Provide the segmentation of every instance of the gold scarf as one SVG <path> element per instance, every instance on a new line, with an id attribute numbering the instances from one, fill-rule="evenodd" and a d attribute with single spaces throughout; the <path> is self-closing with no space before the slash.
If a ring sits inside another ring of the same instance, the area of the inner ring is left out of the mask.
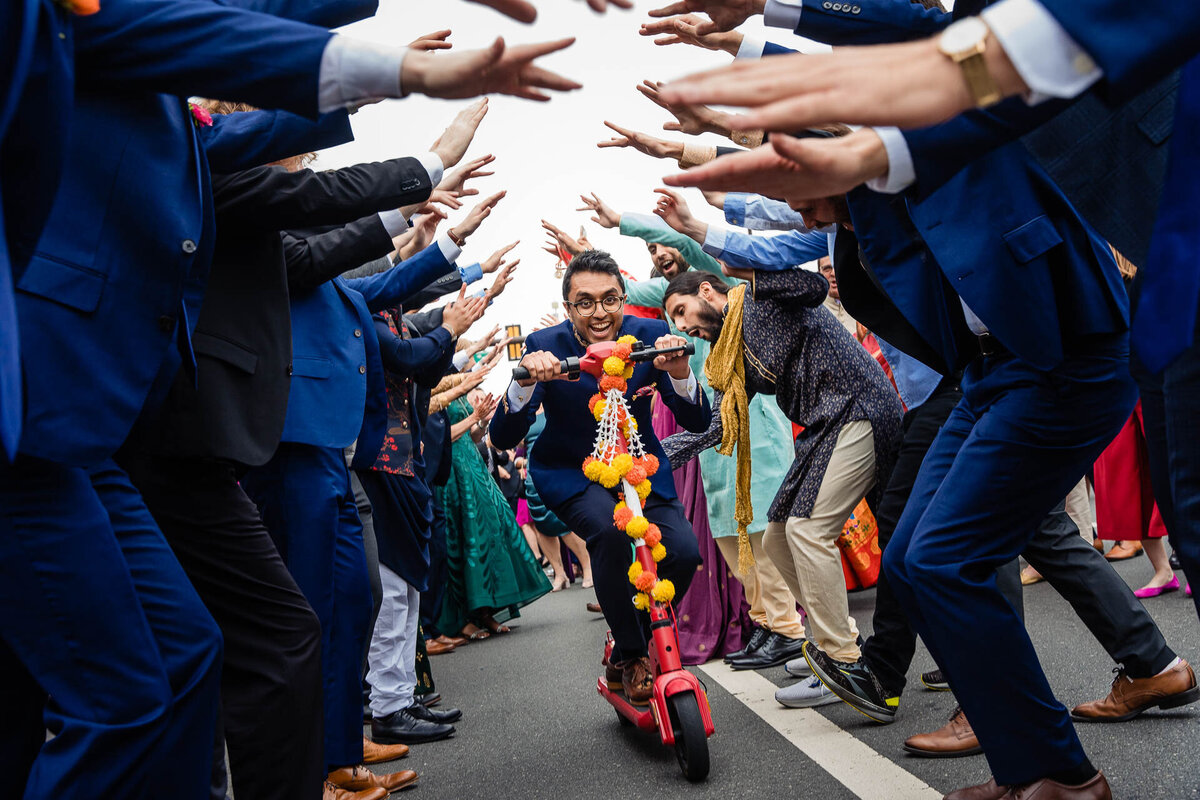
<path id="1" fill-rule="evenodd" d="M 741 284 L 730 289 L 727 296 L 728 303 L 720 337 L 712 347 L 705 363 L 705 375 L 710 386 L 724 395 L 719 411 L 723 428 L 722 442 L 717 449 L 722 455 L 731 456 L 736 442 L 737 450 L 735 496 L 735 517 L 738 539 L 738 574 L 745 576 L 754 565 L 754 558 L 748 535 L 748 525 L 754 520 L 751 496 L 751 460 L 748 401 L 745 385 L 745 367 L 742 331 L 743 305 L 747 284 Z"/>

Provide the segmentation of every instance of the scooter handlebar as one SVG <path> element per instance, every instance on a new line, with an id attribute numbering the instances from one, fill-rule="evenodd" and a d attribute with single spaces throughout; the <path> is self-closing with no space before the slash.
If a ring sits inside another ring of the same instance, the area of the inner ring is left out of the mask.
<path id="1" fill-rule="evenodd" d="M 632 351 L 629 361 L 640 362 L 652 360 L 660 355 L 664 355 L 681 352 L 689 356 L 695 353 L 695 344 L 689 341 L 680 346 L 664 348 L 645 347 L 639 346 Z M 566 374 L 574 378 L 581 372 L 581 358 L 571 356 L 560 361 L 559 375 Z M 518 366 L 513 369 L 513 380 L 528 380 L 531 376 L 528 370 L 522 366 Z"/>

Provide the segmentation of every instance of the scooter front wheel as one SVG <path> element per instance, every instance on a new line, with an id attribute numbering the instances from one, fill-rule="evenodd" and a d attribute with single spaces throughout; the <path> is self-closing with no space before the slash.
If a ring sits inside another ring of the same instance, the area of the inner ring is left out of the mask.
<path id="1" fill-rule="evenodd" d="M 696 696 L 691 690 L 671 695 L 667 700 L 668 710 L 675 741 L 675 752 L 681 769 L 688 782 L 698 782 L 705 780 L 709 772 L 710 766 L 706 732 Z"/>

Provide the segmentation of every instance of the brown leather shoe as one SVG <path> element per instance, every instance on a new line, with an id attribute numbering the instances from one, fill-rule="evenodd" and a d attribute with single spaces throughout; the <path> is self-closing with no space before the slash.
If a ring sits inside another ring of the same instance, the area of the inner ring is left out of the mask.
<path id="1" fill-rule="evenodd" d="M 622 668 L 609 662 L 608 657 L 604 657 L 601 662 L 605 669 L 605 680 L 610 691 L 623 691 L 622 674 Z"/>
<path id="2" fill-rule="evenodd" d="M 456 649 L 454 645 L 446 644 L 435 639 L 431 641 L 426 641 L 426 653 L 431 656 L 444 654 L 452 652 Z"/>
<path id="3" fill-rule="evenodd" d="M 1143 547 L 1141 541 L 1118 541 L 1108 552 L 1104 557 L 1110 561 L 1120 561 L 1141 555 L 1143 552 Z"/>
<path id="4" fill-rule="evenodd" d="M 992 777 L 987 783 L 963 788 L 952 792 L 944 796 L 943 800 L 1001 800 L 1009 791 L 1009 786 L 998 786 Z"/>
<path id="5" fill-rule="evenodd" d="M 636 705 L 648 705 L 653 692 L 653 676 L 648 657 L 643 657 L 625 662 L 622 666 L 622 689 L 628 701 Z"/>
<path id="6" fill-rule="evenodd" d="M 390 793 L 407 787 L 416 783 L 418 776 L 414 770 L 403 770 L 388 774 L 376 774 L 362 766 L 342 768 L 329 773 L 326 781 L 342 789 L 350 791 L 363 791 L 380 787 Z"/>
<path id="7" fill-rule="evenodd" d="M 380 788 L 374 788 L 360 792 L 356 792 L 343 789 L 326 780 L 323 790 L 323 800 L 382 800 L 388 796 L 387 790 Z"/>
<path id="8" fill-rule="evenodd" d="M 451 637 L 444 634 L 436 637 L 435 641 L 456 647 L 462 646 L 468 644 L 469 640 L 465 637 Z"/>
<path id="9" fill-rule="evenodd" d="M 409 746 L 405 744 L 377 744 L 364 736 L 363 741 L 364 758 L 362 763 L 367 764 L 383 763 L 396 760 L 406 757 L 409 753 Z"/>
<path id="10" fill-rule="evenodd" d="M 586 605 L 586 610 L 593 613 L 602 613 L 602 609 L 599 603 L 595 602 L 587 602 Z"/>
<path id="11" fill-rule="evenodd" d="M 930 758 L 948 758 L 974 755 L 983 752 L 977 738 L 961 707 L 956 707 L 947 724 L 936 731 L 916 735 L 907 739 L 903 746 L 906 751 L 915 756 Z"/>
<path id="12" fill-rule="evenodd" d="M 1003 796 L 1003 800 L 1112 800 L 1111 790 L 1102 772 L 1098 772 L 1092 779 L 1078 786 L 1068 786 L 1046 778 L 1023 786 L 1014 786 Z"/>
<path id="13" fill-rule="evenodd" d="M 1153 707 L 1168 709 L 1179 707 L 1200 700 L 1200 692 L 1193 669 L 1186 660 L 1181 659 L 1177 665 L 1164 673 L 1149 678 L 1135 679 L 1128 677 L 1123 670 L 1118 670 L 1109 693 L 1106 698 L 1081 704 L 1072 709 L 1071 716 L 1075 721 L 1116 722 L 1128 720 Z"/>

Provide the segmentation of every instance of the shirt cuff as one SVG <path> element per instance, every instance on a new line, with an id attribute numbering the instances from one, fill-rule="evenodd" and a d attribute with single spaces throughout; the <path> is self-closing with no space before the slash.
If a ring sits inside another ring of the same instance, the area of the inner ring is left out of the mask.
<path id="1" fill-rule="evenodd" d="M 1077 96 L 1102 77 L 1102 72 L 1095 62 L 1062 27 L 1052 15 L 1036 0 L 1005 0 L 983 10 L 981 16 L 1006 52 L 1014 67 L 1031 91 L 1025 99 L 1031 105 L 1052 97 L 1069 98 Z"/>
<path id="2" fill-rule="evenodd" d="M 778 27 L 794 30 L 799 26 L 803 5 L 801 0 L 767 0 L 764 11 L 764 24 L 769 27 Z"/>
<path id="3" fill-rule="evenodd" d="M 719 258 L 724 254 L 726 239 L 726 231 L 722 228 L 709 224 L 705 238 L 702 244 L 702 250 L 715 258 Z"/>
<path id="4" fill-rule="evenodd" d="M 457 351 L 452 358 L 452 364 L 457 371 L 461 372 L 471 358 L 465 351 Z"/>
<path id="5" fill-rule="evenodd" d="M 875 127 L 874 131 L 882 141 L 888 157 L 888 169 L 887 174 L 867 181 L 865 186 L 877 192 L 895 194 L 902 192 L 914 183 L 916 179 L 912 157 L 906 141 L 900 130 L 894 127 Z"/>
<path id="6" fill-rule="evenodd" d="M 747 193 L 735 193 L 731 192 L 726 194 L 726 196 L 723 209 L 726 221 L 731 224 L 744 227 L 745 222 Z"/>
<path id="7" fill-rule="evenodd" d="M 440 156 L 432 152 L 426 152 L 417 158 L 430 176 L 431 187 L 436 188 L 443 178 L 445 168 Z"/>
<path id="8" fill-rule="evenodd" d="M 668 375 L 674 391 L 682 398 L 693 405 L 699 402 L 698 391 L 698 383 L 693 372 L 689 371 L 688 376 L 683 380 L 678 380 L 673 377 Z"/>
<path id="9" fill-rule="evenodd" d="M 409 228 L 409 223 L 399 210 L 394 209 L 386 211 L 379 212 L 378 216 L 389 237 L 394 237 L 406 232 Z"/>
<path id="10" fill-rule="evenodd" d="M 735 56 L 735 59 L 762 59 L 766 44 L 765 40 L 759 40 L 748 36 L 744 36 L 741 44 Z"/>
<path id="11" fill-rule="evenodd" d="M 449 238 L 448 234 L 443 233 L 437 238 L 437 243 L 440 250 L 447 262 L 453 265 L 462 254 L 462 249 Z"/>
<path id="12" fill-rule="evenodd" d="M 765 130 L 732 131 L 729 135 L 729 139 L 736 144 L 740 145 L 748 149 L 753 149 L 759 147 L 763 142 L 765 138 Z"/>
<path id="13" fill-rule="evenodd" d="M 717 157 L 717 150 L 716 146 L 710 145 L 704 145 L 687 142 L 684 145 L 683 155 L 678 159 L 678 164 L 682 169 L 686 169 L 706 163 L 713 160 Z"/>
<path id="14" fill-rule="evenodd" d="M 483 275 L 481 264 L 477 263 L 463 267 L 461 266 L 457 268 L 464 284 L 468 285 L 481 279 Z"/>
<path id="15" fill-rule="evenodd" d="M 333 35 L 323 51 L 319 72 L 319 112 L 326 113 L 389 98 L 402 97 L 400 78 L 402 62 L 408 49 L 341 35 Z"/>
<path id="16" fill-rule="evenodd" d="M 526 406 L 530 400 L 536 388 L 536 384 L 524 388 L 514 381 L 510 383 L 507 394 L 508 406 L 507 412 L 512 413 L 518 412 Z"/>

